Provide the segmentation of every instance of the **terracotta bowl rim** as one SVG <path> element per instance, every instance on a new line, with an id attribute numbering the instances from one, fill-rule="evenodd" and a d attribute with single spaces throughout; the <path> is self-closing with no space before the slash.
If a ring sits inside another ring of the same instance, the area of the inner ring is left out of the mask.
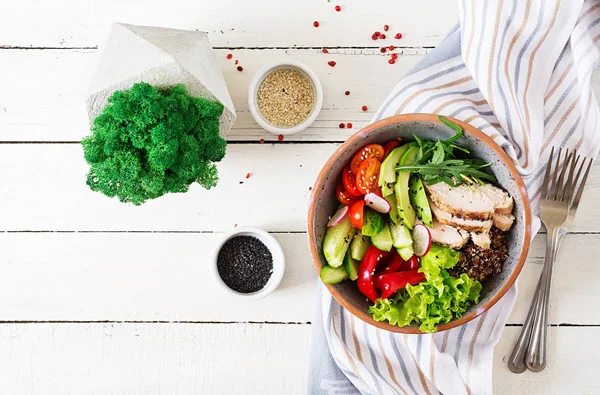
<path id="1" fill-rule="evenodd" d="M 524 229 L 522 240 L 522 248 L 516 265 L 500 289 L 486 302 L 470 313 L 445 324 L 439 325 L 436 330 L 439 332 L 451 329 L 464 324 L 485 313 L 500 300 L 513 285 L 521 271 L 527 256 L 530 244 L 531 232 L 531 210 L 529 198 L 523 181 L 511 159 L 491 138 L 476 128 L 462 121 L 449 117 L 444 117 L 461 126 L 465 134 L 469 135 L 481 141 L 491 148 L 497 156 L 501 159 L 515 181 L 523 207 Z M 336 160 L 354 143 L 383 127 L 397 123 L 404 123 L 418 121 L 441 123 L 436 114 L 415 113 L 397 115 L 380 120 L 364 127 L 350 137 L 335 151 L 322 168 L 313 187 L 308 214 L 307 227 L 311 255 L 318 274 L 322 267 L 316 245 L 313 241 L 315 237 L 313 230 L 315 218 L 315 197 L 324 181 L 326 174 Z M 356 317 L 365 322 L 378 328 L 397 333 L 418 334 L 422 333 L 418 327 L 398 327 L 385 322 L 376 321 L 366 312 L 359 309 L 342 296 L 335 286 L 324 284 L 335 300 Z"/>

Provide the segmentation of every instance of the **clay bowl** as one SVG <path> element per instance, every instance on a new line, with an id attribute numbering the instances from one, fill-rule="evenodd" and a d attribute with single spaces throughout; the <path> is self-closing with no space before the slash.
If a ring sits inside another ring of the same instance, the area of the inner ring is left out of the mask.
<path id="1" fill-rule="evenodd" d="M 413 133 L 422 139 L 444 139 L 456 133 L 440 122 L 435 114 L 405 114 L 387 118 L 367 126 L 352 136 L 336 150 L 321 170 L 313 188 L 308 214 L 308 230 L 310 249 L 315 268 L 318 273 L 326 262 L 322 252 L 322 244 L 329 216 L 333 214 L 339 204 L 335 195 L 335 188 L 340 181 L 343 168 L 348 164 L 355 153 L 366 144 L 375 143 L 381 144 L 401 136 L 406 141 L 413 140 Z M 512 195 L 515 201 L 514 213 L 516 220 L 508 235 L 509 257 L 503 267 L 502 273 L 484 282 L 479 304 L 473 306 L 462 316 L 438 327 L 438 331 L 444 331 L 466 323 L 487 311 L 505 294 L 514 283 L 522 268 L 528 252 L 531 233 L 531 218 L 530 205 L 524 184 L 512 162 L 506 154 L 493 140 L 477 129 L 463 122 L 451 119 L 464 129 L 464 137 L 457 143 L 469 149 L 473 155 L 493 164 L 490 168 L 501 186 Z M 392 332 L 409 333 L 420 333 L 418 326 L 400 327 L 373 320 L 367 310 L 371 304 L 358 290 L 354 282 L 346 281 L 336 285 L 326 285 L 327 289 L 337 301 L 356 317 L 372 325 Z"/>

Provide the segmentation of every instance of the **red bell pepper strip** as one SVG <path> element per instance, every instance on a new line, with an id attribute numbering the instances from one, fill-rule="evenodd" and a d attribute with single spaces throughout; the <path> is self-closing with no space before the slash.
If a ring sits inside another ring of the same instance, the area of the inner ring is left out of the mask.
<path id="1" fill-rule="evenodd" d="M 406 261 L 406 265 L 404 270 L 417 270 L 419 267 L 419 258 L 418 258 L 414 255 L 413 255 Z"/>
<path id="2" fill-rule="evenodd" d="M 378 263 L 382 258 L 390 255 L 390 253 L 378 249 L 372 244 L 367 251 L 359 267 L 359 275 L 357 281 L 358 287 L 361 293 L 367 297 L 374 304 L 379 295 L 375 288 L 373 283 L 374 273 Z"/>
<path id="3" fill-rule="evenodd" d="M 384 300 L 388 298 L 400 289 L 404 289 L 407 284 L 415 285 L 425 280 L 425 275 L 417 270 L 411 270 L 413 271 L 408 271 L 385 274 L 378 275 L 374 280 L 377 285 L 379 285 L 382 292 L 381 296 Z"/>
<path id="4" fill-rule="evenodd" d="M 395 251 L 394 250 L 392 259 L 388 266 L 382 272 L 382 274 L 394 273 L 395 272 L 400 271 L 402 266 L 404 263 L 404 261 L 399 254 Z"/>

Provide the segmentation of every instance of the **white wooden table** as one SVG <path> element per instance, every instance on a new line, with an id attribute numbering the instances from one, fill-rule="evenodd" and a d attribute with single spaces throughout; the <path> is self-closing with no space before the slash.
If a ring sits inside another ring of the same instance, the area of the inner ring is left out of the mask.
<path id="1" fill-rule="evenodd" d="M 0 2 L 0 394 L 243 394 L 303 394 L 316 280 L 304 232 L 308 190 L 322 164 L 341 142 L 366 122 L 397 81 L 442 39 L 459 18 L 455 2 L 446 0 L 412 1 L 408 0 L 344 1 L 338 14 L 326 0 L 281 1 L 197 0 L 145 1 L 20 0 Z M 238 113 L 225 158 L 219 167 L 221 179 L 217 189 L 207 192 L 194 185 L 188 194 L 167 196 L 134 208 L 90 191 L 85 184 L 86 166 L 79 141 L 89 130 L 82 100 L 90 63 L 113 21 L 209 31 Z M 600 352 L 600 272 L 597 267 L 600 254 L 600 211 L 594 203 L 600 199 L 600 169 L 594 166 L 574 231 L 566 237 L 558 258 L 552 295 L 550 360 L 544 373 L 511 374 L 505 363 L 526 314 L 544 252 L 543 235 L 535 238 L 528 261 L 519 279 L 520 295 L 495 355 L 494 387 L 497 394 L 600 393 L 597 356 Z M 325 93 L 323 113 L 311 128 L 280 143 L 252 121 L 246 102 L 247 83 L 258 68 L 279 57 L 305 61 L 320 76 Z M 275 233 L 287 256 L 287 271 L 279 289 L 264 300 L 245 304 L 228 298 L 215 287 L 209 276 L 209 259 L 214 243 L 235 224 L 261 227 Z M 385 24 L 392 26 L 389 33 L 402 32 L 404 39 L 385 41 L 403 49 L 396 65 L 389 65 L 370 36 Z M 231 52 L 245 69 L 241 73 L 224 57 Z M 354 130 L 338 129 L 339 122 L 353 122 Z M 238 183 L 249 171 L 254 175 L 242 185 Z M 337 62 L 335 69 L 326 65 L 329 59 Z"/>

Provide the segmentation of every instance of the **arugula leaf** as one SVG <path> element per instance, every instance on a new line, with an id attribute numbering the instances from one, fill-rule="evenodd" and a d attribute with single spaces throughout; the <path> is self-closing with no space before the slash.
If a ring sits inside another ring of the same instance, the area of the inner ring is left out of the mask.
<path id="1" fill-rule="evenodd" d="M 407 170 L 419 175 L 425 181 L 431 184 L 434 184 L 442 181 L 452 186 L 457 186 L 463 184 L 483 183 L 483 180 L 492 181 L 496 180 L 494 176 L 482 170 L 492 164 L 479 159 L 464 158 L 465 154 L 471 154 L 468 149 L 455 144 L 463 135 L 463 129 L 458 125 L 441 116 L 438 116 L 441 122 L 457 132 L 456 134 L 444 140 L 430 141 L 424 141 L 414 134 L 415 142 L 411 143 L 419 149 L 412 164 L 401 165 L 396 167 L 396 171 Z"/>

